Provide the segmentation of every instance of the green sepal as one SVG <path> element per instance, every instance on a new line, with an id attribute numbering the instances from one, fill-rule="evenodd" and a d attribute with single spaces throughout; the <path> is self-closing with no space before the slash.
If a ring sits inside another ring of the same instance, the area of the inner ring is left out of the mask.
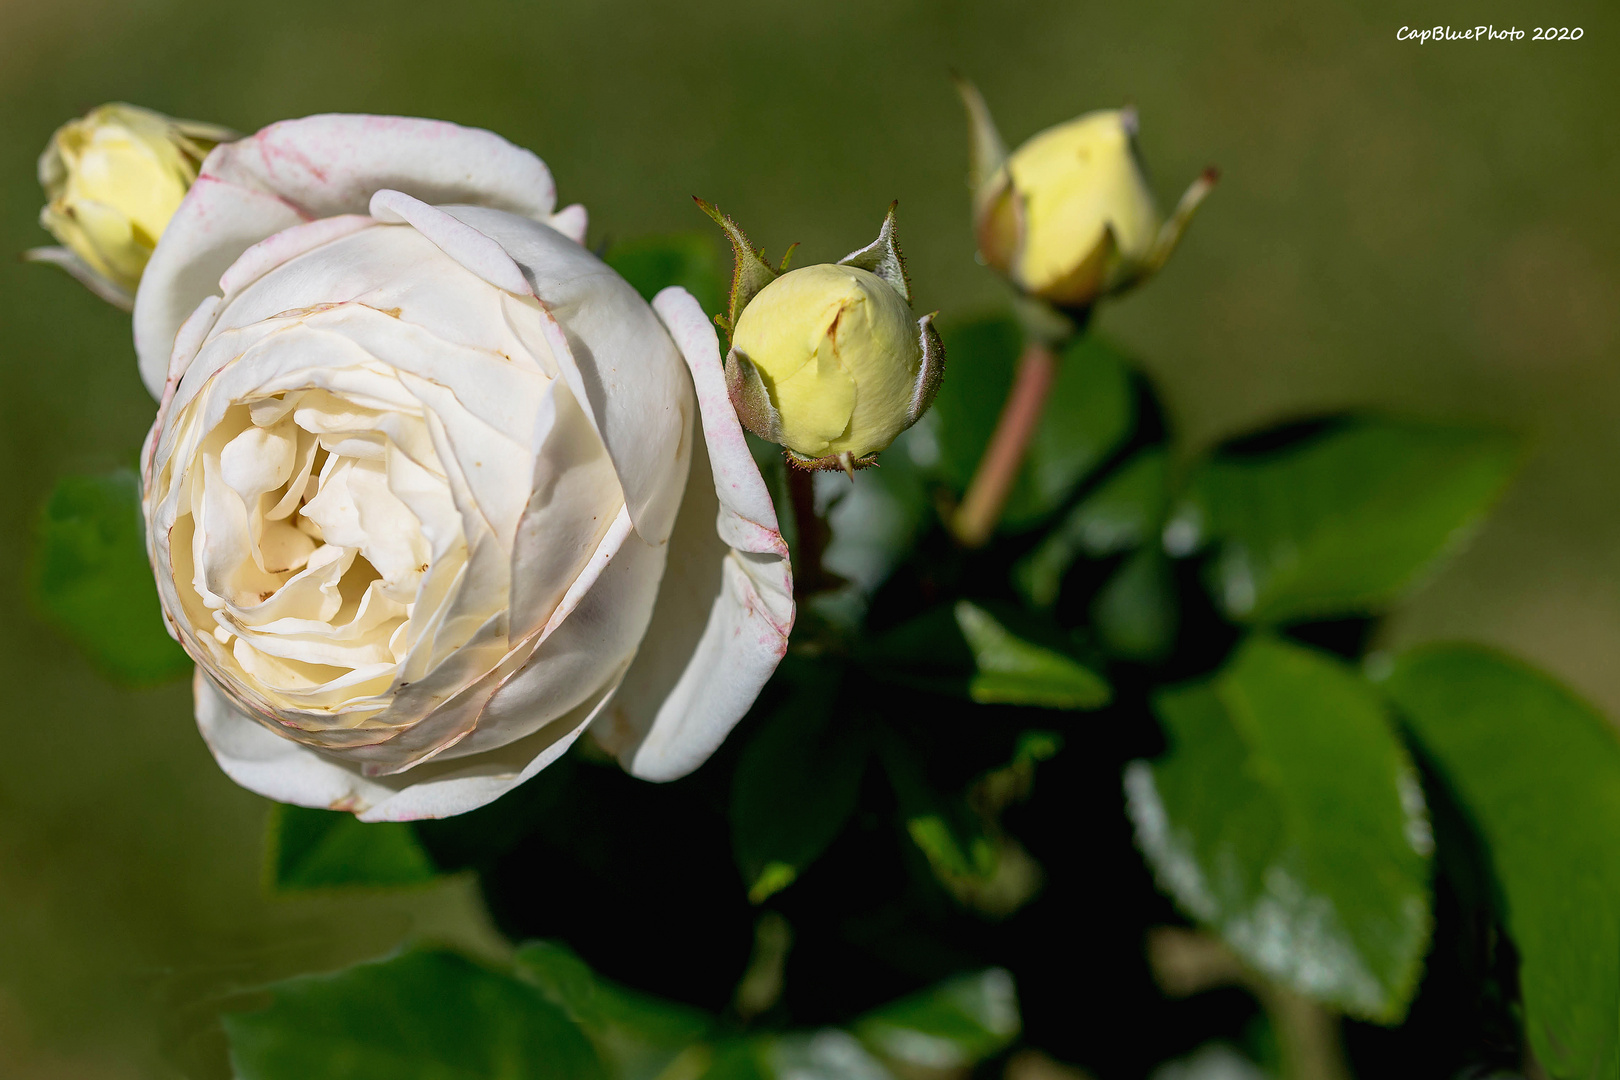
<path id="1" fill-rule="evenodd" d="M 694 198 L 699 208 L 721 227 L 732 245 L 735 260 L 727 315 L 715 317 L 716 324 L 731 334 L 742 311 L 757 293 L 780 275 L 765 261 L 762 250 L 756 249 L 738 224 L 711 204 L 700 198 Z"/>
<path id="2" fill-rule="evenodd" d="M 932 312 L 918 320 L 920 345 L 922 356 L 912 397 L 907 413 L 907 427 L 915 424 L 932 405 L 943 379 L 946 357 L 943 342 L 934 323 L 938 312 Z"/>
<path id="3" fill-rule="evenodd" d="M 739 420 L 746 429 L 759 437 L 780 444 L 782 437 L 780 414 L 772 402 L 769 394 L 757 367 L 743 354 L 732 348 L 725 358 L 724 373 L 728 395 Z"/>
<path id="4" fill-rule="evenodd" d="M 909 278 L 897 237 L 896 211 L 898 204 L 898 199 L 890 204 L 877 237 L 872 243 L 841 258 L 838 264 L 865 270 L 881 278 L 898 292 L 909 306 L 912 299 Z"/>
<path id="5" fill-rule="evenodd" d="M 970 167 L 969 182 L 977 199 L 987 183 L 1005 164 L 1008 152 L 982 95 L 974 83 L 958 73 L 952 72 L 952 78 L 967 113 L 970 139 Z"/>

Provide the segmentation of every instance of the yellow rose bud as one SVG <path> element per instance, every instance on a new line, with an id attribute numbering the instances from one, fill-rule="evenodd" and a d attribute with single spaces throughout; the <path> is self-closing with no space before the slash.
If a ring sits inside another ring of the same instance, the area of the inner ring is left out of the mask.
<path id="1" fill-rule="evenodd" d="M 859 459 L 886 448 L 910 423 L 908 414 L 923 354 L 917 326 L 907 303 L 891 286 L 870 272 L 845 265 L 822 264 L 791 271 L 765 287 L 742 312 L 733 335 L 733 349 L 757 369 L 780 419 L 779 443 L 804 458 L 816 459 L 848 453 Z"/>
<path id="2" fill-rule="evenodd" d="M 1135 148 L 1136 119 L 1133 109 L 1095 111 L 1041 132 L 1007 155 L 977 89 L 959 80 L 973 135 L 975 232 L 981 257 L 1026 293 L 1064 309 L 1085 309 L 1101 297 L 1122 292 L 1162 268 L 1192 215 L 1215 181 L 1215 170 L 1208 170 L 1193 183 L 1167 220 L 1159 212 Z"/>
<path id="3" fill-rule="evenodd" d="M 196 177 L 203 158 L 215 144 L 235 137 L 228 129 L 170 118 L 148 109 L 117 103 L 99 107 L 59 128 L 39 160 L 38 173 L 48 201 L 41 213 L 41 223 L 64 247 L 28 251 L 27 258 L 59 264 L 103 298 L 127 309 L 157 240 Z"/>
<path id="4" fill-rule="evenodd" d="M 765 264 L 733 221 L 702 204 L 728 232 L 737 254 L 730 315 L 716 320 L 731 331 L 732 347 L 726 362 L 727 386 L 740 420 L 750 431 L 785 447 L 792 462 L 804 468 L 852 470 L 867 465 L 930 406 L 943 370 L 943 350 L 930 315 L 915 320 L 910 309 L 909 285 L 895 235 L 892 205 L 877 241 L 839 261 L 781 273 Z"/>

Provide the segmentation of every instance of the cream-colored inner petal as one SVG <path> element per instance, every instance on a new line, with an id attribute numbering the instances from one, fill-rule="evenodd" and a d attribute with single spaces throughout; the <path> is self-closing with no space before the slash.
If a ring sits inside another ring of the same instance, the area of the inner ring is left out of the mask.
<path id="1" fill-rule="evenodd" d="M 189 535 L 191 585 L 214 625 L 211 637 L 263 694 L 293 708 L 331 711 L 339 727 L 359 725 L 382 708 L 399 672 L 414 650 L 424 653 L 412 667 L 428 667 L 457 642 L 424 639 L 411 619 L 423 600 L 436 615 L 465 573 L 468 548 L 461 519 L 423 407 L 402 404 L 409 394 L 343 395 L 321 388 L 280 393 L 233 405 L 200 446 L 190 477 Z"/>

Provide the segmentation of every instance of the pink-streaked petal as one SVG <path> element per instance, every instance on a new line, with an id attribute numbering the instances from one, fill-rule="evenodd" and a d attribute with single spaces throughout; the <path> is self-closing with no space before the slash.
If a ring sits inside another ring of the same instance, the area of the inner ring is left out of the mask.
<path id="1" fill-rule="evenodd" d="M 656 782 L 677 779 L 703 763 L 750 707 L 784 655 L 794 619 L 791 571 L 772 505 L 725 392 L 717 338 L 698 304 L 683 290 L 672 288 L 660 293 L 653 303 L 689 363 L 698 394 L 704 438 L 694 449 L 691 475 L 669 543 L 667 567 L 649 629 L 620 690 L 592 728 L 596 737 L 633 775 Z"/>
<path id="2" fill-rule="evenodd" d="M 283 230 L 248 248 L 225 272 L 219 280 L 219 291 L 228 296 L 247 286 L 281 264 L 327 243 L 377 224 L 372 215 L 345 214 L 313 221 Z"/>
<path id="3" fill-rule="evenodd" d="M 434 120 L 356 115 L 322 115 L 277 123 L 248 138 L 216 147 L 204 162 L 199 177 L 166 228 L 143 275 L 135 301 L 134 334 L 143 379 L 155 397 L 160 394 L 176 329 L 244 251 L 281 230 L 321 218 L 366 213 L 373 193 L 391 188 L 433 205 L 452 203 L 491 207 L 545 222 L 555 207 L 555 186 L 541 159 L 490 132 Z"/>
<path id="4" fill-rule="evenodd" d="M 429 762 L 396 777 L 367 778 L 332 756 L 285 739 L 236 709 L 200 671 L 195 679 L 196 717 L 203 738 L 224 772 L 243 787 L 274 800 L 295 805 L 352 812 L 364 821 L 401 821 L 453 816 L 486 805 L 529 779 L 558 758 L 593 720 L 619 684 L 614 678 L 580 705 L 527 737 L 488 753 L 453 761 Z"/>
<path id="5" fill-rule="evenodd" d="M 520 295 L 532 295 L 531 289 L 518 266 L 495 241 L 439 209 L 401 192 L 385 189 L 374 194 L 370 202 L 371 216 L 381 223 L 407 223 L 428 239 L 453 260 L 486 282 L 504 291 Z"/>
<path id="6" fill-rule="evenodd" d="M 215 325 L 221 301 L 219 296 L 210 296 L 203 299 L 177 331 L 165 379 L 164 389 L 159 398 L 166 404 L 205 342 L 208 335 Z"/>
<path id="7" fill-rule="evenodd" d="M 680 287 L 669 287 L 658 294 L 652 303 L 688 363 L 699 404 L 703 433 L 713 471 L 716 494 L 725 510 L 717 524 L 722 540 L 737 550 L 781 556 L 785 568 L 788 554 L 768 488 L 754 460 L 727 392 L 716 330 L 694 298 Z"/>

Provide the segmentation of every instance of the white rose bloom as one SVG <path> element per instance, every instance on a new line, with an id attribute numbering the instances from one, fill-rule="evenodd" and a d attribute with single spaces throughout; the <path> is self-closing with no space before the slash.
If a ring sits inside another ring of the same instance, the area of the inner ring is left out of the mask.
<path id="1" fill-rule="evenodd" d="M 144 507 L 160 595 L 171 631 L 197 662 L 197 722 L 222 768 L 240 784 L 282 802 L 350 810 L 371 821 L 454 815 L 490 802 L 557 758 L 587 727 L 637 777 L 672 780 L 700 766 L 747 709 L 783 654 L 794 615 L 790 570 L 770 499 L 728 401 L 714 329 L 687 293 L 669 288 L 649 307 L 624 280 L 583 248 L 584 209 L 554 210 L 554 184 L 541 160 L 489 133 L 421 119 L 322 116 L 281 123 L 213 151 L 157 246 L 136 295 L 135 330 L 143 377 L 163 402 L 144 454 Z"/>

